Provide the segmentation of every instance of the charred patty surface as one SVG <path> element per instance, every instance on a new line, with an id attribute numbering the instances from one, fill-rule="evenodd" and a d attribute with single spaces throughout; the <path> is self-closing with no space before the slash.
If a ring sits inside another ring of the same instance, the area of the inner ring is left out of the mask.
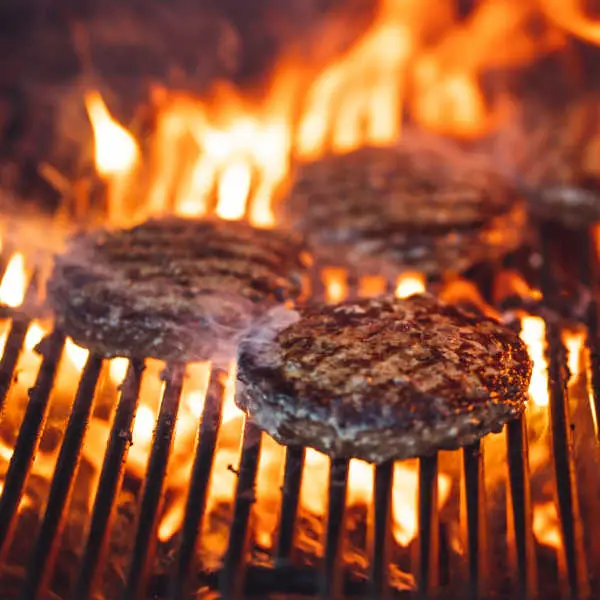
<path id="1" fill-rule="evenodd" d="M 496 321 L 446 305 L 429 295 L 423 294 L 404 299 L 388 296 L 303 309 L 277 326 L 270 320 L 270 330 L 258 330 L 240 345 L 236 404 L 280 443 L 307 445 L 332 456 L 355 457 L 377 463 L 388 460 L 427 455 L 441 448 L 449 449 L 471 443 L 491 431 L 499 431 L 503 424 L 524 411 L 532 366 L 524 344 L 514 332 Z"/>
<path id="2" fill-rule="evenodd" d="M 401 271 L 414 269 L 433 275 L 447 271 L 462 272 L 475 263 L 499 258 L 518 247 L 523 240 L 526 217 L 524 206 L 500 178 L 492 175 L 488 169 L 447 159 L 444 153 L 420 149 L 413 151 L 407 147 L 369 147 L 342 155 L 331 155 L 299 168 L 294 186 L 281 207 L 281 220 L 308 236 L 314 247 L 317 260 L 328 265 L 346 267 L 361 274 L 396 274 Z"/>
<path id="3" fill-rule="evenodd" d="M 131 229 L 115 231 L 97 231 L 74 238 L 65 253 L 56 258 L 54 271 L 48 284 L 48 297 L 59 324 L 76 342 L 105 356 L 150 357 L 173 361 L 193 361 L 227 359 L 235 355 L 236 343 L 257 317 L 275 305 L 296 298 L 301 292 L 301 278 L 310 259 L 296 234 L 256 229 L 245 223 L 215 220 L 194 220 L 167 218 L 148 221 Z"/>

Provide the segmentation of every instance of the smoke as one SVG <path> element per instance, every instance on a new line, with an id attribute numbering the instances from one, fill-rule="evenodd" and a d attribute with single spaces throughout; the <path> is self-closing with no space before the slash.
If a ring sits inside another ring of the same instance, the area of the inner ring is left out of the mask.
<path id="1" fill-rule="evenodd" d="M 278 334 L 283 330 L 300 320 L 301 316 L 299 312 L 282 305 L 273 308 L 255 322 L 249 329 L 242 338 L 239 344 L 239 354 L 249 354 L 254 358 L 258 366 L 273 366 L 273 361 L 277 359 L 272 355 L 271 351 L 274 347 L 274 341 Z"/>

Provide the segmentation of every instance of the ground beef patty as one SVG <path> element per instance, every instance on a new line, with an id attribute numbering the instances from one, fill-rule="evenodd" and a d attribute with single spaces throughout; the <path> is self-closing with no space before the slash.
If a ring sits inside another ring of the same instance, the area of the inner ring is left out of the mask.
<path id="1" fill-rule="evenodd" d="M 105 356 L 150 357 L 173 361 L 194 361 L 234 357 L 238 340 L 257 317 L 275 305 L 297 297 L 301 291 L 301 277 L 310 259 L 297 235 L 277 231 L 256 229 L 243 222 L 167 218 L 147 222 L 128 230 L 94 232 L 73 238 L 66 253 L 57 257 L 53 274 L 48 285 L 48 297 L 59 324 L 76 342 Z"/>
<path id="2" fill-rule="evenodd" d="M 449 449 L 471 443 L 491 431 L 499 431 L 505 422 L 519 415 L 524 409 L 532 366 L 524 344 L 514 332 L 496 321 L 446 305 L 429 295 L 417 295 L 404 299 L 386 296 L 302 309 L 285 319 L 271 319 L 269 328 L 255 331 L 253 336 L 242 342 L 239 353 L 237 404 L 261 427 L 281 443 L 307 445 L 333 456 L 354 457 L 377 463 L 388 460 L 427 455 L 440 448 Z"/>
<path id="3" fill-rule="evenodd" d="M 522 183 L 523 191 L 528 200 L 532 213 L 544 219 L 561 222 L 570 227 L 583 227 L 600 220 L 600 98 L 595 94 L 586 94 L 556 106 L 546 106 L 538 101 L 524 103 L 521 119 L 515 121 L 513 128 L 499 135 L 505 139 L 500 141 L 507 148 L 506 155 L 514 164 L 513 168 L 516 176 Z"/>
<path id="4" fill-rule="evenodd" d="M 349 268 L 357 274 L 381 274 L 393 276 L 404 270 L 418 270 L 434 276 L 446 271 L 462 272 L 475 263 L 496 259 L 517 248 L 523 240 L 526 217 L 524 206 L 501 179 L 479 165 L 470 167 L 458 160 L 448 160 L 445 153 L 402 146 L 382 148 L 368 147 L 343 155 L 332 155 L 300 167 L 292 190 L 280 209 L 281 220 L 307 235 L 312 242 L 317 260 L 325 264 Z"/>

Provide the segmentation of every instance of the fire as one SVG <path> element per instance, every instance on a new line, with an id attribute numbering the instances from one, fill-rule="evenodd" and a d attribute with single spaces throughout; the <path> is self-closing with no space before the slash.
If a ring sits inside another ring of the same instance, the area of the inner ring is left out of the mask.
<path id="1" fill-rule="evenodd" d="M 66 355 L 72 363 L 77 369 L 81 371 L 85 365 L 86 362 L 89 355 L 89 351 L 77 345 L 68 337 L 65 344 L 65 351 Z"/>
<path id="2" fill-rule="evenodd" d="M 533 509 L 533 531 L 537 541 L 541 544 L 555 548 L 560 548 L 562 543 L 557 512 L 554 502 L 547 502 L 547 503 L 535 505 Z"/>
<path id="3" fill-rule="evenodd" d="M 38 321 L 33 321 L 30 325 L 27 331 L 25 339 L 24 345 L 27 350 L 32 350 L 40 343 L 43 338 L 47 333 L 47 329 L 41 326 Z"/>
<path id="4" fill-rule="evenodd" d="M 482 135 L 497 127 L 513 105 L 509 99 L 496 92 L 494 99 L 483 93 L 481 81 L 487 70 L 524 64 L 565 44 L 564 29 L 579 32 L 597 25 L 580 18 L 575 0 L 563 6 L 554 0 L 543 0 L 543 10 L 558 26 L 533 27 L 542 12 L 534 0 L 483 0 L 465 20 L 457 17 L 454 0 L 379 0 L 371 25 L 346 52 L 320 64 L 287 54 L 274 69 L 272 78 L 260 97 L 221 81 L 203 98 L 163 88 L 155 88 L 152 97 L 157 119 L 148 157 L 142 163 L 143 185 L 135 185 L 131 176 L 142 157 L 138 143 L 110 114 L 98 91 L 89 91 L 85 100 L 94 131 L 97 169 L 108 185 L 109 217 L 112 223 L 173 212 L 186 217 L 201 216 L 213 210 L 224 219 L 248 218 L 256 226 L 269 227 L 276 225 L 274 206 L 289 185 L 291 169 L 296 160 L 314 160 L 329 152 L 347 152 L 363 146 L 394 144 L 402 137 L 405 115 L 428 130 L 458 137 Z M 341 35 L 334 23 L 328 37 L 332 53 Z"/>
<path id="5" fill-rule="evenodd" d="M 325 285 L 327 302 L 336 303 L 341 301 L 347 297 L 348 293 L 347 273 L 344 269 L 334 268 L 326 268 L 322 270 L 322 275 Z"/>
<path id="6" fill-rule="evenodd" d="M 545 323 L 541 317 L 531 316 L 526 316 L 522 320 L 521 338 L 526 345 L 530 356 L 533 362 L 533 370 L 529 390 L 530 397 L 537 406 L 546 406 L 549 404 L 548 379 L 548 366 L 545 354 L 546 343 L 545 338 L 546 328 Z"/>
<path id="7" fill-rule="evenodd" d="M 547 17 L 553 21 L 557 27 L 565 29 L 574 35 L 594 44 L 600 44 L 600 22 L 591 19 L 585 15 L 585 3 L 581 0 L 542 0 L 541 5 Z"/>
<path id="8" fill-rule="evenodd" d="M 0 303 L 13 308 L 20 307 L 24 300 L 27 282 L 27 275 L 25 267 L 25 256 L 20 252 L 15 252 L 10 259 L 6 270 L 0 284 Z"/>
<path id="9" fill-rule="evenodd" d="M 95 137 L 95 153 L 96 167 L 100 175 L 107 183 L 107 201 L 109 221 L 114 224 L 126 222 L 128 215 L 126 209 L 128 196 L 131 192 L 131 176 L 140 158 L 140 152 L 137 144 L 132 135 L 112 118 L 105 103 L 97 91 L 89 91 L 84 98 Z"/>
<path id="10" fill-rule="evenodd" d="M 585 331 L 564 331 L 562 338 L 567 350 L 568 360 L 568 366 L 570 374 L 569 385 L 575 381 L 576 381 L 582 370 L 582 350 L 583 352 L 586 336 Z"/>
<path id="11" fill-rule="evenodd" d="M 485 0 L 477 4 L 469 17 L 459 21 L 451 0 L 381 0 L 371 25 L 344 54 L 322 65 L 302 64 L 288 58 L 278 67 L 262 98 L 255 98 L 230 85 L 218 84 L 205 99 L 167 90 L 155 90 L 156 126 L 146 158 L 134 135 L 118 123 L 97 91 L 89 91 L 84 98 L 93 132 L 96 168 L 107 187 L 108 220 L 112 224 L 168 213 L 192 218 L 214 212 L 223 219 L 247 219 L 256 226 L 269 227 L 276 225 L 275 206 L 286 190 L 295 160 L 314 160 L 329 152 L 347 152 L 366 145 L 393 144 L 402 137 L 405 114 L 425 129 L 458 137 L 471 137 L 492 131 L 507 108 L 503 98 L 495 104 L 485 97 L 479 82 L 487 69 L 521 64 L 564 43 L 563 30 L 599 43 L 600 25 L 585 17 L 577 1 L 543 0 L 538 4 L 555 26 L 534 35 L 528 26 L 540 9 L 534 0 Z M 203 362 L 187 367 L 165 486 L 169 494 L 158 527 L 158 537 L 165 542 L 181 528 L 200 418 L 204 409 L 212 365 Z M 244 416 L 234 403 L 236 370 L 233 364 L 226 375 L 221 426 L 207 509 L 234 503 L 236 476 L 230 466 L 239 464 L 240 442 Z M 256 540 L 263 548 L 273 548 L 278 516 L 284 449 L 264 436 L 253 511 Z M 164 365 L 152 360 L 144 375 L 127 466 L 129 473 L 143 479 L 164 386 L 160 374 Z M 418 534 L 418 461 L 396 462 L 393 483 L 393 538 L 406 548 Z M 301 509 L 317 517 L 326 518 L 329 458 L 309 448 L 306 453 L 300 501 Z M 522 335 L 535 365 L 530 390 L 533 405 L 548 406 L 545 324 L 540 317 L 527 316 L 522 319 Z M 0 303 L 12 307 L 22 306 L 29 277 L 23 253 L 12 254 L 0 286 Z M 350 463 L 347 504 L 368 506 L 373 500 L 374 466 L 354 459 Z M 32 351 L 51 328 L 46 322 L 33 321 L 27 331 L 19 386 L 32 386 L 41 359 Z M 561 543 L 555 504 L 537 503 L 534 508 L 534 533 L 540 543 L 556 547 Z M 85 451 L 86 460 L 99 472 L 109 430 L 108 423 L 92 418 Z M 71 397 L 89 353 L 67 338 L 63 382 Z M 322 272 L 328 302 L 338 302 L 349 296 L 351 282 L 346 270 L 329 268 Z M 405 273 L 396 280 L 396 296 L 404 298 L 427 289 L 423 273 Z M 582 371 L 583 333 L 565 334 L 573 379 Z M 115 399 L 130 362 L 118 357 L 108 362 L 106 382 Z M 449 302 L 465 298 L 484 304 L 476 288 L 458 280 L 442 290 Z M 384 292 L 388 282 L 379 275 L 359 279 L 358 295 L 367 296 Z M 542 298 L 516 274 L 507 274 L 508 289 L 522 297 Z M 451 477 L 442 471 L 438 480 L 438 503 L 443 507 L 450 497 Z M 50 469 L 51 459 L 42 456 L 35 469 Z M 5 343 L 7 324 L 0 325 L 0 347 Z M 0 445 L 0 457 L 9 459 L 13 451 Z"/>
<path id="12" fill-rule="evenodd" d="M 416 272 L 409 272 L 400 276 L 397 281 L 396 296 L 400 298 L 405 298 L 417 294 L 425 292 L 425 278 L 423 274 Z"/>
<path id="13" fill-rule="evenodd" d="M 139 150 L 136 142 L 131 134 L 122 126 L 114 120 L 100 94 L 96 91 L 89 91 L 85 96 L 85 102 L 94 133 L 95 143 L 95 152 L 96 168 L 101 176 L 111 176 L 130 172 L 139 159 Z"/>

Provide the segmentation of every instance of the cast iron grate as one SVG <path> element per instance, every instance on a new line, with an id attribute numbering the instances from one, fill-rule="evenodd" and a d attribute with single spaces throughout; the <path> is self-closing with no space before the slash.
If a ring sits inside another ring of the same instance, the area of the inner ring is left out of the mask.
<path id="1" fill-rule="evenodd" d="M 376 468 L 372 505 L 366 518 L 368 566 L 363 577 L 347 571 L 345 560 L 349 460 L 332 460 L 329 471 L 328 511 L 322 557 L 315 566 L 297 563 L 295 545 L 305 449 L 289 447 L 286 453 L 278 530 L 272 559 L 264 564 L 248 560 L 254 491 L 261 450 L 261 433 L 249 422 L 244 426 L 233 513 L 226 552 L 220 570 L 196 573 L 195 552 L 206 507 L 222 414 L 223 382 L 218 370 L 211 374 L 198 433 L 184 518 L 168 572 L 156 573 L 153 566 L 158 547 L 157 528 L 184 377 L 184 365 L 169 365 L 163 375 L 165 385 L 139 501 L 133 547 L 120 592 L 120 598 L 326 598 L 358 597 L 362 598 L 425 597 L 470 598 L 589 598 L 600 597 L 600 554 L 594 539 L 594 513 L 600 509 L 599 482 L 589 480 L 574 460 L 574 442 L 579 434 L 589 436 L 589 464 L 598 465 L 597 429 L 572 430 L 569 398 L 567 356 L 558 313 L 576 304 L 565 290 L 591 289 L 592 293 L 578 316 L 586 326 L 591 370 L 589 416 L 600 408 L 600 340 L 598 328 L 597 257 L 594 231 L 569 235 L 552 225 L 539 225 L 541 268 L 532 270 L 545 299 L 536 309 L 545 316 L 552 470 L 560 536 L 559 549 L 549 559 L 533 535 L 533 493 L 536 483 L 530 478 L 528 431 L 525 417 L 506 426 L 506 500 L 500 503 L 506 536 L 501 544 L 494 533 L 495 514 L 485 486 L 484 445 L 479 443 L 460 450 L 462 550 L 454 552 L 451 547 L 452 532 L 442 522 L 438 508 L 438 455 L 418 461 L 418 532 L 411 549 L 410 568 L 417 590 L 398 592 L 389 573 L 394 560 L 392 530 L 393 463 Z M 138 403 L 144 363 L 130 362 L 112 424 L 81 555 L 76 558 L 75 574 L 65 597 L 51 589 L 68 502 L 73 490 L 103 361 L 92 353 L 84 366 L 31 552 L 23 558 L 24 570 L 12 597 L 22 600 L 61 598 L 76 600 L 101 597 L 94 590 L 101 574 L 117 499 L 125 477 L 125 465 Z M 0 499 L 0 565 L 4 565 L 17 530 L 18 509 L 38 448 L 65 338 L 55 330 L 41 342 L 42 362 L 14 446 Z M 3 309 L 11 322 L 0 364 L 0 408 L 4 409 L 31 318 L 26 311 Z M 495 275 L 494 268 L 473 275 L 487 298 Z M 531 271 L 520 255 L 509 265 Z M 31 283 L 27 297 L 33 298 L 36 283 Z M 510 298 L 505 301 L 505 308 L 518 305 Z M 354 282 L 350 281 L 350 293 L 356 293 Z M 323 287 L 314 281 L 313 291 Z"/>

